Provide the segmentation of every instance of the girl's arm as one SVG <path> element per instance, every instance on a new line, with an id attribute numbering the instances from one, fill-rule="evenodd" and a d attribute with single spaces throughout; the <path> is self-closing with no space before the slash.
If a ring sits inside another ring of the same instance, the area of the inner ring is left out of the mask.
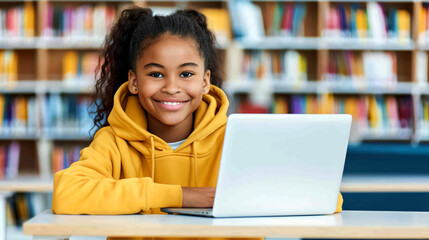
<path id="1" fill-rule="evenodd" d="M 59 214 L 131 214 L 146 211 L 152 208 L 167 207 L 181 207 L 182 203 L 182 191 L 180 185 L 157 184 L 153 182 L 151 178 L 146 177 L 142 178 L 130 178 L 117 180 L 112 177 L 121 174 L 113 171 L 120 171 L 121 158 L 112 131 L 107 128 L 99 130 L 90 146 L 82 150 L 80 160 L 67 169 L 57 172 L 54 178 L 54 186 L 52 208 L 53 212 Z"/>
<path id="2" fill-rule="evenodd" d="M 343 198 L 341 193 L 339 193 L 338 201 L 337 203 L 337 207 L 335 213 L 338 213 L 342 211 Z"/>

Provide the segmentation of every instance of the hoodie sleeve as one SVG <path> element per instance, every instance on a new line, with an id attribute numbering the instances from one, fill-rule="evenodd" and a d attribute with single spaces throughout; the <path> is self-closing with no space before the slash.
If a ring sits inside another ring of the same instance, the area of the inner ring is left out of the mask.
<path id="1" fill-rule="evenodd" d="M 339 195 L 336 209 L 335 213 L 338 213 L 342 211 L 343 198 L 341 193 L 339 193 Z"/>
<path id="2" fill-rule="evenodd" d="M 101 128 L 94 137 L 94 139 L 90 146 L 81 151 L 81 157 L 79 161 L 74 163 L 67 169 L 57 172 L 54 177 L 54 185 L 52 205 L 52 211 L 57 214 L 133 214 L 148 210 L 152 208 L 167 207 L 181 207 L 182 203 L 182 190 L 180 185 L 171 185 L 154 183 L 151 178 L 146 177 L 142 178 L 129 178 L 117 180 L 113 178 L 113 174 L 114 164 L 119 169 L 121 164 L 119 152 L 113 134 Z"/>

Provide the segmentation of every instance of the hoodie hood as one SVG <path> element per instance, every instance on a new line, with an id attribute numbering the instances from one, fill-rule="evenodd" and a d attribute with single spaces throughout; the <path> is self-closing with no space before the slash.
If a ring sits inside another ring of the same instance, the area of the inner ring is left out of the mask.
<path id="1" fill-rule="evenodd" d="M 114 103 L 113 108 L 108 118 L 108 122 L 117 136 L 131 142 L 140 141 L 146 141 L 150 142 L 152 137 L 155 142 L 155 145 L 159 148 L 169 147 L 165 141 L 147 131 L 147 119 L 145 110 L 140 103 L 137 95 L 130 94 L 128 90 L 128 82 L 125 82 L 117 91 L 114 97 Z M 204 138 L 217 129 L 225 125 L 227 117 L 226 115 L 229 104 L 228 100 L 224 92 L 218 87 L 211 85 L 209 93 L 203 95 L 202 101 L 195 113 L 194 126 L 194 130 L 183 144 L 178 148 L 182 148 L 194 142 Z"/>

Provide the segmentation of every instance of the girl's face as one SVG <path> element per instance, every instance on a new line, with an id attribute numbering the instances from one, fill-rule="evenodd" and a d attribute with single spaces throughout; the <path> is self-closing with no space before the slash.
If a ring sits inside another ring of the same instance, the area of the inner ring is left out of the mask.
<path id="1" fill-rule="evenodd" d="M 194 41 L 190 39 L 183 39 L 169 34 L 165 34 L 157 41 L 144 50 L 144 52 L 136 64 L 136 72 L 129 71 L 129 91 L 134 94 L 138 93 L 139 101 L 148 114 L 148 123 L 155 121 L 157 126 L 192 126 L 193 120 L 193 114 L 200 104 L 202 100 L 203 94 L 208 93 L 210 86 L 210 70 L 204 71 L 204 60 L 200 55 Z"/>

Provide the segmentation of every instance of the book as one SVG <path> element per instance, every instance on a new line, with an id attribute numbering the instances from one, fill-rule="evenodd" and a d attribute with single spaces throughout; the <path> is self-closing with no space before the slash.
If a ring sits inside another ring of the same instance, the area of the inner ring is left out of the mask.
<path id="1" fill-rule="evenodd" d="M 6 171 L 7 163 L 7 147 L 4 145 L 0 145 L 0 180 L 3 179 L 4 179 Z"/>
<path id="2" fill-rule="evenodd" d="M 238 114 L 239 113 L 269 113 L 269 110 L 267 106 L 260 105 L 256 105 L 252 103 L 248 100 L 245 100 L 240 102 L 237 109 Z"/>
<path id="3" fill-rule="evenodd" d="M 398 106 L 396 98 L 393 96 L 388 96 L 386 99 L 386 104 L 388 115 L 389 123 L 389 127 L 393 133 L 394 132 L 395 132 L 400 128 L 399 121 Z"/>
<path id="4" fill-rule="evenodd" d="M 17 142 L 13 142 L 15 141 L 11 142 L 9 146 L 7 158 L 6 177 L 10 179 L 16 178 L 18 175 L 19 166 L 20 154 L 20 144 Z"/>
<path id="5" fill-rule="evenodd" d="M 64 54 L 63 59 L 62 75 L 64 81 L 69 82 L 76 80 L 77 76 L 78 76 L 79 62 L 79 57 L 77 52 L 75 51 L 68 51 Z"/>
<path id="6" fill-rule="evenodd" d="M 382 127 L 382 109 L 381 111 L 380 106 L 377 102 L 377 100 L 375 96 L 370 96 L 369 99 L 369 112 L 368 116 L 369 120 L 369 124 L 372 129 L 378 129 Z"/>
<path id="7" fill-rule="evenodd" d="M 236 1 L 228 1 L 228 5 L 231 19 L 231 23 L 233 27 L 234 36 L 237 38 L 241 38 L 251 40 L 259 40 L 265 36 L 265 32 L 263 23 L 262 14 L 260 7 L 247 0 L 238 0 Z"/>
<path id="8" fill-rule="evenodd" d="M 304 26 L 306 25 L 304 25 L 306 13 L 306 4 L 301 2 L 302 3 L 296 3 L 295 5 L 293 17 L 292 22 L 292 36 L 304 36 L 304 30 L 305 32 Z"/>
<path id="9" fill-rule="evenodd" d="M 415 65 L 416 79 L 419 84 L 425 86 L 427 83 L 428 85 L 428 57 L 427 52 L 419 51 L 417 53 L 417 60 Z"/>
<path id="10" fill-rule="evenodd" d="M 3 121 L 4 119 L 6 106 L 5 97 L 4 95 L 0 94 L 0 129 L 3 128 L 2 127 L 3 125 Z M 1 130 L 0 130 L 0 132 L 1 134 Z"/>
<path id="11" fill-rule="evenodd" d="M 8 50 L 4 52 L 4 61 L 3 59 L 4 66 L 4 70 L 5 78 L 4 80 L 8 83 L 13 83 L 17 81 L 18 75 L 18 56 L 16 52 Z"/>
<path id="12" fill-rule="evenodd" d="M 405 96 L 403 97 L 399 97 L 398 102 L 398 109 L 400 125 L 401 128 L 409 129 L 412 128 L 412 119 L 413 107 L 412 100 L 410 96 Z"/>
<path id="13" fill-rule="evenodd" d="M 418 41 L 419 43 L 423 43 L 426 38 L 426 30 L 428 26 L 426 26 L 427 8 L 423 5 L 420 10 L 420 13 L 418 22 L 419 26 L 418 33 Z"/>
<path id="14" fill-rule="evenodd" d="M 272 112 L 275 113 L 280 114 L 284 114 L 289 113 L 289 108 L 287 99 L 284 97 L 276 97 L 274 102 L 274 106 Z"/>
<path id="15" fill-rule="evenodd" d="M 380 3 L 374 2 L 367 2 L 367 7 L 368 21 L 370 25 L 369 28 L 370 35 L 374 40 L 381 41 L 387 39 L 387 34 L 386 30 L 387 28 L 386 23 L 383 12 L 382 7 Z"/>
<path id="16" fill-rule="evenodd" d="M 397 10 L 397 36 L 399 41 L 403 42 L 407 42 L 410 38 L 411 19 L 410 14 L 407 10 Z"/>
<path id="17" fill-rule="evenodd" d="M 231 31 L 229 12 L 225 9 L 211 8 L 203 8 L 199 10 L 202 13 L 207 17 L 207 24 L 209 28 L 210 29 L 215 33 L 216 39 L 220 42 L 225 42 L 232 38 L 230 33 Z"/>
<path id="18" fill-rule="evenodd" d="M 116 16 L 116 9 L 113 5 L 104 3 L 98 3 L 94 5 L 80 4 L 67 4 L 65 5 L 57 3 L 49 3 L 47 14 L 42 18 L 42 37 L 53 37 L 55 36 L 69 38 L 78 38 L 76 39 L 85 38 L 102 38 L 106 35 L 112 24 Z"/>
<path id="19" fill-rule="evenodd" d="M 26 1 L 25 3 L 24 1 L 24 26 L 25 32 L 24 36 L 27 37 L 33 37 L 35 34 L 35 14 L 34 3 L 30 1 Z"/>
<path id="20" fill-rule="evenodd" d="M 359 8 L 357 9 L 356 10 L 356 30 L 357 34 L 356 35 L 360 38 L 365 38 L 368 36 L 368 32 L 367 17 L 366 13 L 363 9 Z"/>
<path id="21" fill-rule="evenodd" d="M 87 96 L 83 96 L 79 97 L 75 95 L 61 95 L 57 93 L 53 93 L 43 99 L 41 110 L 43 131 L 48 135 L 74 135 L 84 137 L 90 137 L 89 133 L 92 127 L 93 121 L 89 111 L 94 111 L 95 106 L 91 105 L 91 99 Z"/>
<path id="22" fill-rule="evenodd" d="M 278 2 L 275 7 L 274 14 L 273 13 L 272 23 L 270 27 L 269 35 L 274 36 L 276 36 L 280 34 L 280 29 L 286 28 L 282 26 L 283 24 L 286 20 L 287 14 L 284 14 L 284 9 L 286 4 L 281 2 Z"/>

